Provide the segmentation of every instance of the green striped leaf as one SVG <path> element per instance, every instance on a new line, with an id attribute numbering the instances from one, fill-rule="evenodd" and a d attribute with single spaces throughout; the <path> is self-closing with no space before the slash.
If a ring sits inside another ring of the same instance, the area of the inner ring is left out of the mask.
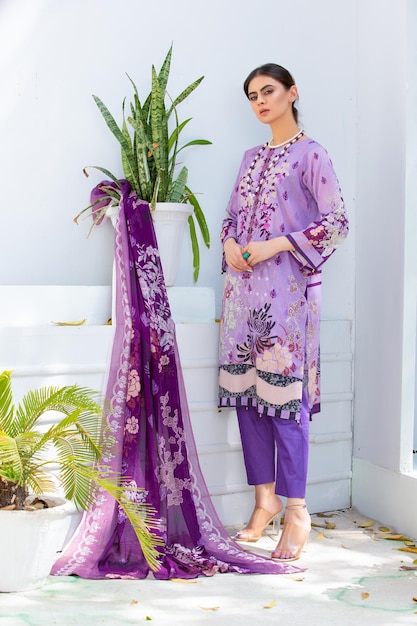
<path id="1" fill-rule="evenodd" d="M 139 187 L 139 184 L 135 176 L 134 157 L 131 146 L 108 109 L 101 100 L 101 99 L 93 95 L 93 99 L 94 99 L 109 129 L 118 141 L 126 158 L 126 166 L 128 169 L 128 173 L 134 182 L 133 186 L 136 191 Z M 127 175 L 126 171 L 124 175 Z"/>
<path id="2" fill-rule="evenodd" d="M 188 202 L 192 205 L 194 210 L 194 214 L 197 220 L 201 234 L 202 234 L 203 240 L 207 248 L 210 248 L 210 234 L 209 230 L 204 214 L 195 194 L 192 193 L 190 189 L 186 186 L 186 191 L 189 193 Z"/>
<path id="3" fill-rule="evenodd" d="M 159 186 L 158 187 L 158 201 L 165 201 L 168 188 L 168 126 L 164 100 L 165 94 L 160 85 L 157 73 L 154 67 L 152 69 L 152 88 L 151 107 L 150 111 L 152 128 L 152 146 Z"/>
<path id="4" fill-rule="evenodd" d="M 184 165 L 180 171 L 177 179 L 173 181 L 168 193 L 168 202 L 182 202 L 184 198 L 186 185 L 188 176 L 188 170 Z"/>
<path id="5" fill-rule="evenodd" d="M 173 102 L 171 108 L 168 113 L 168 117 L 169 119 L 171 112 L 172 114 L 172 109 L 176 108 L 181 102 L 185 99 L 197 88 L 204 78 L 204 76 L 202 76 L 196 80 L 185 89 L 180 94 Z"/>
<path id="6" fill-rule="evenodd" d="M 192 248 L 193 260 L 193 265 L 194 271 L 193 276 L 194 282 L 197 282 L 199 276 L 200 266 L 200 254 L 198 240 L 194 222 L 192 214 L 188 218 L 189 229 Z"/>

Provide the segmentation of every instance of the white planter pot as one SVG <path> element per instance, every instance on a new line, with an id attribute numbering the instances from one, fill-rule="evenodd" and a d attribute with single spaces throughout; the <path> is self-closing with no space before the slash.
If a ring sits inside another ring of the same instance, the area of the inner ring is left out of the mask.
<path id="1" fill-rule="evenodd" d="M 0 511 L 0 531 L 1 543 L 0 574 L 0 592 L 8 592 L 25 591 L 41 587 L 45 582 L 57 557 L 57 552 L 61 550 L 68 539 L 68 535 L 71 525 L 74 508 L 73 504 L 62 498 L 48 496 L 48 501 L 56 502 L 58 506 L 34 511 Z"/>
<path id="2" fill-rule="evenodd" d="M 188 217 L 192 214 L 193 210 L 192 205 L 181 203 L 156 203 L 156 209 L 152 213 L 153 220 L 166 286 L 170 287 L 175 284 L 184 232 L 187 226 Z"/>
<path id="3" fill-rule="evenodd" d="M 159 250 L 161 262 L 165 280 L 165 284 L 169 287 L 175 284 L 184 232 L 187 226 L 188 217 L 192 214 L 193 210 L 191 204 L 181 203 L 161 203 L 156 203 L 156 207 L 152 214 L 153 222 Z M 118 209 L 118 205 L 113 205 L 106 210 L 106 214 L 111 220 L 113 225 L 115 225 Z"/>

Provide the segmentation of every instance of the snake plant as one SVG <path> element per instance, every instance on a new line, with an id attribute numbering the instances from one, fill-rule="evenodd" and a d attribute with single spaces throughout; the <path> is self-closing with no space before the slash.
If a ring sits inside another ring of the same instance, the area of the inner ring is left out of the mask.
<path id="1" fill-rule="evenodd" d="M 125 115 L 126 99 L 122 103 L 122 123 L 120 127 L 107 107 L 97 95 L 93 97 L 109 129 L 117 140 L 121 150 L 121 159 L 124 175 L 140 198 L 150 203 L 151 210 L 155 209 L 156 202 L 189 202 L 193 208 L 193 212 L 188 219 L 193 254 L 194 280 L 198 279 L 200 264 L 200 254 L 195 221 L 197 222 L 204 244 L 210 247 L 210 236 L 205 217 L 196 196 L 188 186 L 188 168 L 178 162 L 178 155 L 186 148 L 197 145 L 209 145 L 210 141 L 203 139 L 194 139 L 180 146 L 180 134 L 192 118 L 179 122 L 177 108 L 201 83 L 203 76 L 194 81 L 175 98 L 171 99 L 167 90 L 171 64 L 172 50 L 171 46 L 159 72 L 152 66 L 151 91 L 143 101 L 139 97 L 138 89 L 132 79 L 128 76 L 133 89 L 133 97 L 130 106 L 130 114 Z M 106 169 L 98 166 L 88 166 L 99 170 L 118 185 L 117 177 Z M 109 197 L 117 200 L 117 191 L 104 185 L 103 189 L 109 193 Z M 99 222 L 103 216 L 96 212 L 94 221 Z M 91 209 L 95 205 L 90 205 L 87 209 Z M 87 175 L 87 167 L 83 171 Z"/>
<path id="2" fill-rule="evenodd" d="M 3 371 L 0 375 L 0 510 L 24 509 L 26 497 L 30 494 L 52 493 L 62 489 L 64 496 L 75 504 L 78 509 L 87 509 L 93 505 L 101 489 L 110 494 L 125 513 L 132 525 L 147 561 L 152 569 L 157 569 L 157 546 L 161 542 L 151 530 L 159 528 L 152 509 L 133 493 L 141 490 L 132 488 L 130 482 L 111 472 L 101 461 L 105 445 L 101 427 L 103 410 L 97 392 L 77 385 L 59 387 L 51 386 L 28 391 L 17 406 L 13 403 L 11 371 Z M 43 415 L 49 411 L 59 412 L 63 417 L 60 422 L 45 428 L 40 422 Z"/>

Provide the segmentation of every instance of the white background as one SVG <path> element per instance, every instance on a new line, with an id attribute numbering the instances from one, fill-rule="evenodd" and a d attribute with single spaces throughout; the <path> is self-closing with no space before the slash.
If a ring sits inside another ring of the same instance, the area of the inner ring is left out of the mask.
<path id="1" fill-rule="evenodd" d="M 213 146 L 191 148 L 182 154 L 190 172 L 189 185 L 197 192 L 211 230 L 211 250 L 203 250 L 199 285 L 216 289 L 216 310 L 220 310 L 222 279 L 220 271 L 221 250 L 218 238 L 224 213 L 243 151 L 268 139 L 270 130 L 255 119 L 242 90 L 242 82 L 255 66 L 274 61 L 288 68 L 295 77 L 300 93 L 299 110 L 303 128 L 327 148 L 338 174 L 351 220 L 354 225 L 357 2 L 326 0 L 262 0 L 250 3 L 239 0 L 157 0 L 147 3 L 136 0 L 3 0 L 0 4 L 0 168 L 2 184 L 2 227 L 0 237 L 0 285 L 107 285 L 111 284 L 112 232 L 108 223 L 87 238 L 89 220 L 76 227 L 72 218 L 89 203 L 89 192 L 103 177 L 93 170 L 87 180 L 81 171 L 85 165 L 101 165 L 121 177 L 120 157 L 117 142 L 108 130 L 91 96 L 97 94 L 120 122 L 122 99 L 132 94 L 127 72 L 134 79 L 141 94 L 149 92 L 152 63 L 158 70 L 170 45 L 174 45 L 169 91 L 174 96 L 201 74 L 206 78 L 190 98 L 179 107 L 180 119 L 193 118 L 184 132 L 184 140 L 200 137 L 212 140 Z M 324 318 L 353 319 L 354 229 L 349 238 L 325 269 Z M 187 238 L 183 246 L 178 285 L 193 285 L 191 251 Z"/>
<path id="2" fill-rule="evenodd" d="M 323 318 L 353 324 L 354 394 L 353 502 L 364 513 L 416 536 L 417 492 L 412 455 L 415 414 L 417 268 L 416 169 L 417 87 L 417 17 L 416 0 L 263 0 L 248 2 L 241 0 L 156 0 L 148 3 L 138 0 L 3 0 L 0 4 L 0 161 L 2 202 L 0 240 L 0 285 L 111 285 L 112 231 L 108 223 L 87 239 L 88 223 L 76 227 L 71 220 L 88 202 L 90 190 L 100 179 L 98 173 L 85 180 L 81 169 L 86 165 L 101 165 L 121 176 L 119 150 L 92 100 L 92 94 L 98 94 L 120 121 L 122 99 L 132 93 L 126 72 L 135 80 L 141 93 L 149 91 L 152 62 L 159 68 L 170 45 L 175 44 L 169 90 L 174 96 L 201 74 L 206 78 L 179 111 L 182 119 L 192 116 L 186 139 L 204 137 L 213 141 L 213 146 L 191 148 L 186 156 L 192 190 L 201 192 L 200 199 L 212 233 L 212 249 L 203 253 L 200 286 L 214 288 L 219 314 L 222 288 L 218 234 L 243 151 L 268 139 L 270 133 L 255 120 L 242 90 L 242 83 L 252 68 L 270 61 L 284 65 L 293 73 L 299 88 L 301 121 L 308 134 L 325 146 L 333 161 L 346 200 L 351 224 L 350 236 L 324 269 Z M 187 240 L 183 245 L 179 285 L 192 286 L 191 255 Z"/>

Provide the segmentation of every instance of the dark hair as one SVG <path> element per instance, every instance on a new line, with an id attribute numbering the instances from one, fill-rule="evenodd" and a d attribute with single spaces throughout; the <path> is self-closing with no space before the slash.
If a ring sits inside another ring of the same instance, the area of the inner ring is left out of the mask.
<path id="1" fill-rule="evenodd" d="M 248 98 L 249 85 L 253 78 L 263 75 L 268 76 L 279 82 L 288 90 L 295 85 L 294 79 L 288 70 L 278 64 L 268 63 L 254 69 L 248 76 L 244 82 L 243 87 L 245 93 Z M 295 105 L 295 101 L 292 104 L 292 109 L 295 120 L 298 124 L 298 111 Z"/>

